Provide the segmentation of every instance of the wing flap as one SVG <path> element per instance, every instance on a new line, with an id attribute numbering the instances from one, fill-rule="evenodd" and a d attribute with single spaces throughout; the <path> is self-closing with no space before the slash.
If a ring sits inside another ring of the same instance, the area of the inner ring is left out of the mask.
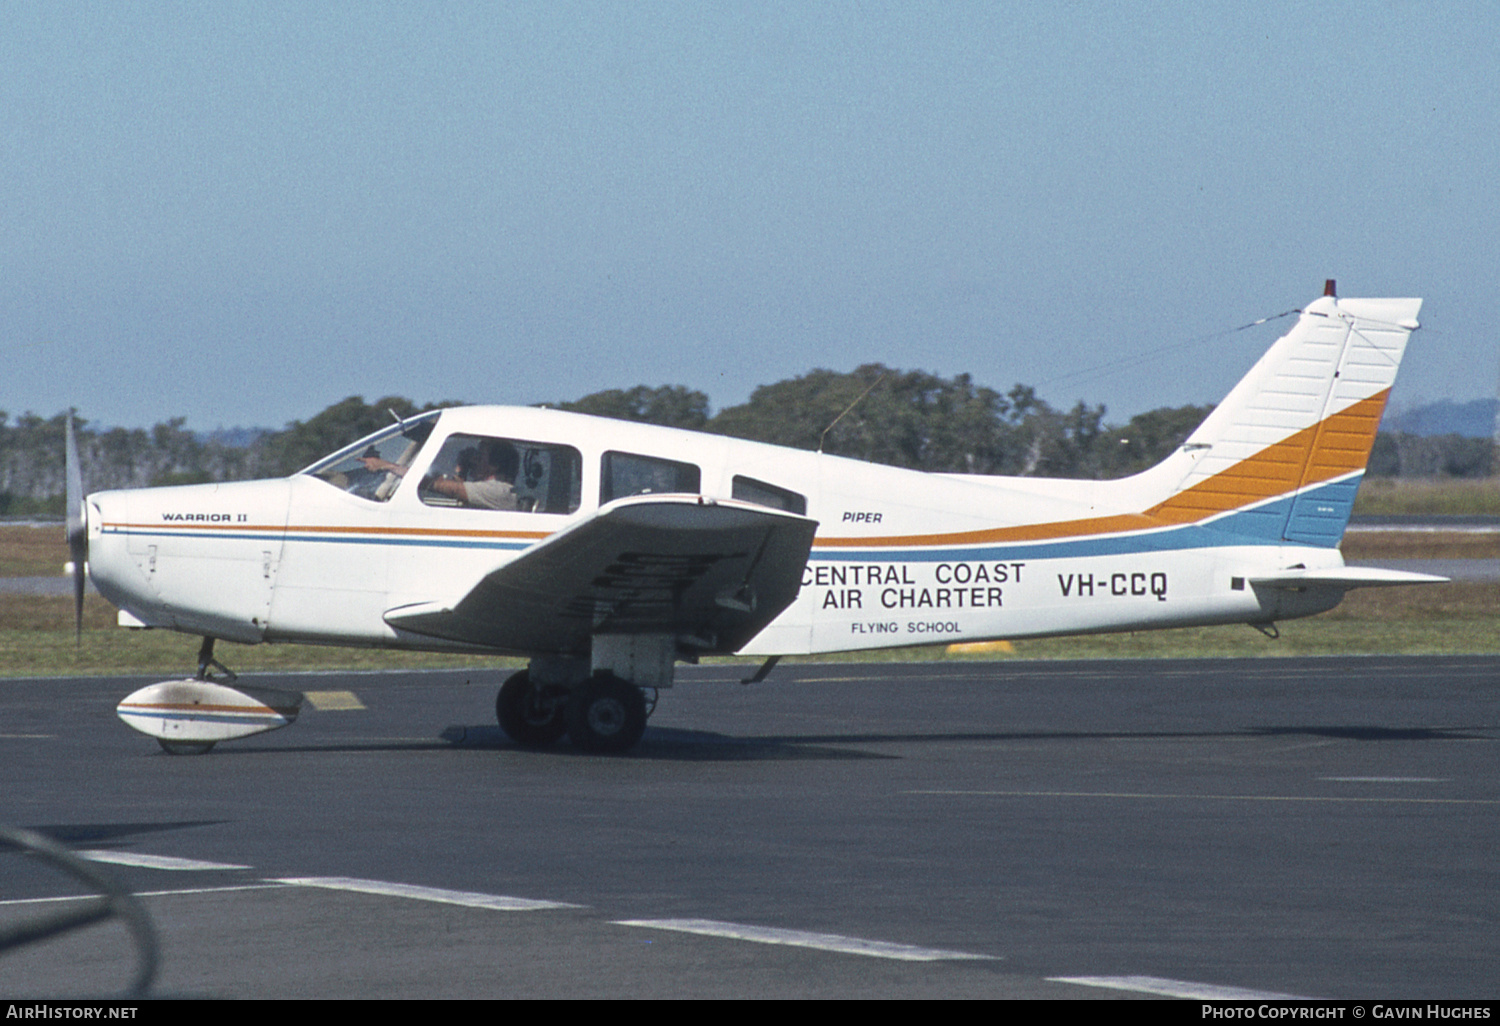
<path id="1" fill-rule="evenodd" d="M 693 496 L 641 496 L 610 503 L 593 516 L 542 541 L 487 577 L 456 602 L 430 602 L 389 609 L 384 618 L 394 628 L 454 641 L 519 652 L 581 653 L 588 650 L 592 634 L 673 634 L 705 654 L 733 652 L 744 645 L 796 598 L 818 522 L 765 507 Z"/>

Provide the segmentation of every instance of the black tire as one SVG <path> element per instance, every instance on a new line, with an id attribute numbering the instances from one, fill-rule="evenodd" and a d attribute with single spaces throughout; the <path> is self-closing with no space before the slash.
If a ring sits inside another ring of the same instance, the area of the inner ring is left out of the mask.
<path id="1" fill-rule="evenodd" d="M 530 748 L 548 747 L 559 740 L 568 729 L 566 703 L 562 701 L 539 701 L 539 696 L 531 685 L 527 671 L 521 671 L 508 678 L 499 691 L 496 701 L 496 712 L 499 725 L 506 735 L 519 745 Z"/>
<path id="2" fill-rule="evenodd" d="M 628 750 L 640 740 L 646 726 L 646 713 L 644 696 L 640 688 L 611 674 L 601 672 L 576 690 L 568 708 L 568 734 L 574 745 L 585 751 L 596 753 L 620 753 Z"/>
<path id="3" fill-rule="evenodd" d="M 166 739 L 158 738 L 159 745 L 168 754 L 178 756 L 200 755 L 209 752 L 214 746 L 215 742 L 194 742 L 170 741 Z"/>

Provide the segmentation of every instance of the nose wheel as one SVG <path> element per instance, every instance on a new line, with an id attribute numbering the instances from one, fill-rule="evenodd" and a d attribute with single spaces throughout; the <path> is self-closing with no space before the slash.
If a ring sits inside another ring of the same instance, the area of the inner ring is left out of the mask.
<path id="1" fill-rule="evenodd" d="M 171 755 L 181 756 L 207 754 L 214 746 L 215 742 L 192 742 L 172 741 L 162 738 L 158 738 L 158 742 L 163 751 Z"/>
<path id="2" fill-rule="evenodd" d="M 198 669 L 194 680 L 208 682 L 220 680 L 231 682 L 237 680 L 237 675 L 214 657 L 215 638 L 205 635 L 198 653 Z M 179 756 L 203 755 L 212 750 L 216 742 L 212 741 L 181 741 L 158 737 L 158 742 L 162 750 L 170 755 Z M 215 675 L 214 670 L 219 671 L 219 676 Z"/>

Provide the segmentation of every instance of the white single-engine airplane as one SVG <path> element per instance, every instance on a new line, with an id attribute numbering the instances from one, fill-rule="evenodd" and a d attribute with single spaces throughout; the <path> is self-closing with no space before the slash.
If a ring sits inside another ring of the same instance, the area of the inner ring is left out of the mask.
<path id="1" fill-rule="evenodd" d="M 80 611 L 84 563 L 125 626 L 167 628 L 203 637 L 197 677 L 145 687 L 120 704 L 121 717 L 175 753 L 288 724 L 302 701 L 298 693 L 239 687 L 213 655 L 213 639 L 529 656 L 530 662 L 499 689 L 498 723 L 521 746 L 547 746 L 566 734 L 585 751 L 625 751 L 640 739 L 657 689 L 671 685 L 675 662 L 728 654 L 767 656 L 757 680 L 783 655 L 1229 623 L 1261 626 L 1334 608 L 1349 588 L 1443 581 L 1428 575 L 1346 566 L 1338 548 L 1390 389 L 1420 306 L 1420 299 L 1336 299 L 1330 285 L 1177 451 L 1154 468 L 1126 479 L 1094 481 L 923 473 L 731 438 L 536 408 L 456 407 L 401 420 L 285 479 L 83 494 L 69 423 L 68 528 Z"/>

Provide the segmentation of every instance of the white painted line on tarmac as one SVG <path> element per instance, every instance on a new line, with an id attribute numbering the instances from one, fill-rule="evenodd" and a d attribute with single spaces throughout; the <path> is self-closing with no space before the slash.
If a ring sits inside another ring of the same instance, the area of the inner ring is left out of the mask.
<path id="1" fill-rule="evenodd" d="M 101 895 L 97 893 L 80 895 L 69 895 L 37 898 L 0 900 L 0 907 L 92 900 L 99 900 Z"/>
<path id="2" fill-rule="evenodd" d="M 219 893 L 268 889 L 284 889 L 286 885 L 274 882 L 216 887 L 174 889 L 151 891 L 133 892 L 132 896 L 136 898 Z M 0 900 L 0 906 L 27 905 L 79 901 L 98 900 L 105 896 L 98 893 L 80 895 L 70 895 L 40 898 Z"/>
<path id="3" fill-rule="evenodd" d="M 1055 791 L 954 790 L 906 790 L 898 793 L 909 795 L 1069 798 L 1092 798 L 1146 800 L 1190 800 L 1303 803 L 1386 804 L 1422 804 L 1500 806 L 1500 799 L 1455 799 L 1433 798 L 1320 796 L 1252 795 L 1218 794 Z"/>
<path id="4" fill-rule="evenodd" d="M 842 953 L 909 961 L 966 960 L 994 960 L 995 956 L 929 948 L 829 934 L 752 926 L 700 919 L 647 919 L 615 921 L 615 925 L 649 928 L 764 943 L 811 948 Z"/>
<path id="5" fill-rule="evenodd" d="M 1144 976 L 1090 977 L 1049 977 L 1047 981 L 1136 992 L 1187 999 L 1233 1001 L 1274 1000 L 1306 1001 L 1315 999 L 1287 994 Z"/>
<path id="6" fill-rule="evenodd" d="M 1320 781 L 1362 783 L 1443 783 L 1450 782 L 1450 778 L 1412 777 L 1348 776 L 1350 777 L 1319 777 Z"/>
<path id="7" fill-rule="evenodd" d="M 231 892 L 274 889 L 285 889 L 286 885 L 276 881 L 269 881 L 255 884 L 230 885 L 215 887 L 185 888 L 151 891 L 139 891 L 133 893 L 136 898 L 204 894 L 211 894 Z"/>
<path id="8" fill-rule="evenodd" d="M 78 850 L 73 854 L 88 861 L 141 868 L 177 871 L 243 870 L 253 868 L 247 865 L 230 864 L 140 853 L 103 850 Z"/>
<path id="9" fill-rule="evenodd" d="M 482 893 L 450 890 L 389 882 L 339 877 L 302 877 L 298 878 L 278 878 L 274 882 L 283 884 L 406 898 L 446 904 L 506 911 L 520 911 L 586 907 L 573 904 Z"/>

